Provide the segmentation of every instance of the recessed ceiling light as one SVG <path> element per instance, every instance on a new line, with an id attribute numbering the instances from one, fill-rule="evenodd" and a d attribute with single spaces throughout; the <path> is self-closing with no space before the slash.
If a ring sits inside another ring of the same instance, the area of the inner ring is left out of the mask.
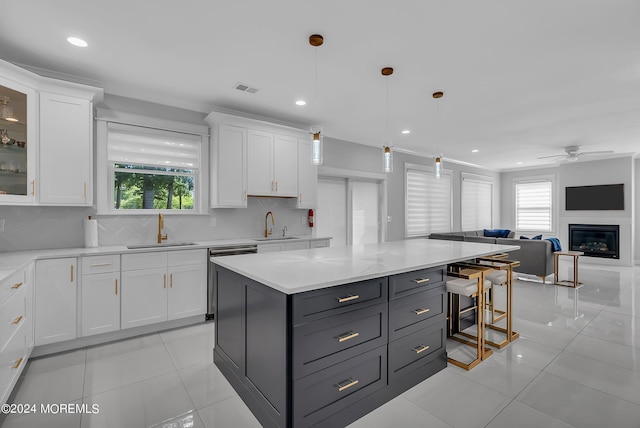
<path id="1" fill-rule="evenodd" d="M 520 165 L 524 162 L 518 162 L 515 164 Z"/>
<path id="2" fill-rule="evenodd" d="M 294 103 L 298 106 L 305 106 L 307 104 L 306 101 L 302 100 L 298 100 Z"/>
<path id="3" fill-rule="evenodd" d="M 88 45 L 88 43 L 84 40 L 80 38 L 76 37 L 68 37 L 67 40 L 69 43 L 75 46 L 80 47 L 87 47 Z"/>
<path id="4" fill-rule="evenodd" d="M 400 132 L 403 134 L 409 134 L 412 132 L 409 130 L 404 130 Z"/>
<path id="5" fill-rule="evenodd" d="M 480 151 L 478 149 L 474 149 L 473 148 L 472 153 L 476 153 Z"/>

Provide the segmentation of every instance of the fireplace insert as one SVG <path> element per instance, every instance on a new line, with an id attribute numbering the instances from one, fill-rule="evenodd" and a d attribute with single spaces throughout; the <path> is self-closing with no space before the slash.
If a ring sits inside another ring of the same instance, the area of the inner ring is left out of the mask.
<path id="1" fill-rule="evenodd" d="M 569 245 L 571 251 L 583 251 L 585 256 L 619 259 L 619 225 L 614 225 L 575 224 L 569 224 Z"/>

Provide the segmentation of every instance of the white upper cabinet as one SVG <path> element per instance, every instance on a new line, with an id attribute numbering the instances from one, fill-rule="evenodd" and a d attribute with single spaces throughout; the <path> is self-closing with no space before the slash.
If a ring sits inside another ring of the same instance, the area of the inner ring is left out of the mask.
<path id="1" fill-rule="evenodd" d="M 247 207 L 247 196 L 279 197 L 294 198 L 298 199 L 298 208 L 308 208 L 315 207 L 315 182 L 317 182 L 317 168 L 310 165 L 310 146 L 305 147 L 304 166 L 300 166 L 300 144 L 309 135 L 307 131 L 272 123 L 215 112 L 211 112 L 205 119 L 212 129 L 211 152 L 211 207 Z M 300 193 L 302 189 L 304 202 L 300 205 Z M 304 177 L 300 178 L 299 173 L 304 167 Z M 308 194 L 307 200 L 304 194 Z"/>
<path id="2" fill-rule="evenodd" d="M 8 97 L 14 116 L 8 121 L 4 118 L 0 119 L 0 128 L 2 132 L 0 150 L 0 204 L 9 205 L 28 204 L 89 206 L 93 204 L 93 101 L 100 101 L 103 95 L 103 89 L 43 77 L 0 60 L 0 96 Z"/>
<path id="3" fill-rule="evenodd" d="M 92 193 L 93 185 L 93 130 L 92 105 L 89 100 L 66 96 L 53 93 L 40 92 L 40 140 L 39 203 L 45 205 L 91 205 L 93 201 Z"/>
<path id="4" fill-rule="evenodd" d="M 255 196 L 271 196 L 275 194 L 275 183 L 273 169 L 273 143 L 274 141 L 273 134 L 261 131 L 249 130 L 248 135 L 248 194 Z"/>
<path id="5" fill-rule="evenodd" d="M 210 160 L 211 170 L 210 178 L 211 200 L 211 208 L 226 207 L 247 207 L 247 129 L 242 127 L 224 124 L 215 124 L 209 115 L 206 119 L 213 130 L 211 140 Z"/>
<path id="6" fill-rule="evenodd" d="M 312 144 L 309 138 L 298 140 L 298 198 L 297 207 L 309 209 L 315 208 L 317 203 L 318 166 L 311 164 L 311 158 Z"/>

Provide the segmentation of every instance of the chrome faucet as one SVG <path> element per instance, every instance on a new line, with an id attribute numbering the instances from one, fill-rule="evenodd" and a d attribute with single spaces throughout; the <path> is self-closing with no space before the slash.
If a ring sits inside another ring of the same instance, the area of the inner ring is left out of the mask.
<path id="1" fill-rule="evenodd" d="M 157 243 L 160 244 L 163 240 L 167 240 L 168 238 L 168 234 L 162 234 L 162 230 L 164 227 L 164 218 L 163 214 L 159 213 L 158 216 L 158 228 Z"/>
<path id="2" fill-rule="evenodd" d="M 287 226 L 285 225 L 283 229 L 283 235 L 281 236 L 285 237 L 286 235 L 287 230 Z"/>
<path id="3" fill-rule="evenodd" d="M 275 225 L 275 221 L 273 213 L 270 211 L 266 213 L 265 220 L 265 237 L 267 237 L 272 234 L 272 230 L 269 230 L 268 227 L 268 219 L 269 215 L 271 215 L 272 221 L 272 226 Z"/>

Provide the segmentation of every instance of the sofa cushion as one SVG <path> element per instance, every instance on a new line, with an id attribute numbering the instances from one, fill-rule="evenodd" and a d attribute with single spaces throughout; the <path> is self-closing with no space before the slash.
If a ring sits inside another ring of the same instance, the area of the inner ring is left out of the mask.
<path id="1" fill-rule="evenodd" d="M 525 239 L 540 240 L 542 239 L 542 235 L 537 235 L 530 238 L 525 236 L 522 236 L 521 234 L 520 239 Z"/>
<path id="2" fill-rule="evenodd" d="M 464 239 L 465 242 L 475 242 L 486 243 L 495 244 L 497 239 L 497 238 L 493 237 L 475 236 L 465 236 Z"/>
<path id="3" fill-rule="evenodd" d="M 495 229 L 487 230 L 489 229 L 484 229 L 484 236 L 486 237 L 507 238 L 508 238 L 511 231 L 508 229 Z"/>

